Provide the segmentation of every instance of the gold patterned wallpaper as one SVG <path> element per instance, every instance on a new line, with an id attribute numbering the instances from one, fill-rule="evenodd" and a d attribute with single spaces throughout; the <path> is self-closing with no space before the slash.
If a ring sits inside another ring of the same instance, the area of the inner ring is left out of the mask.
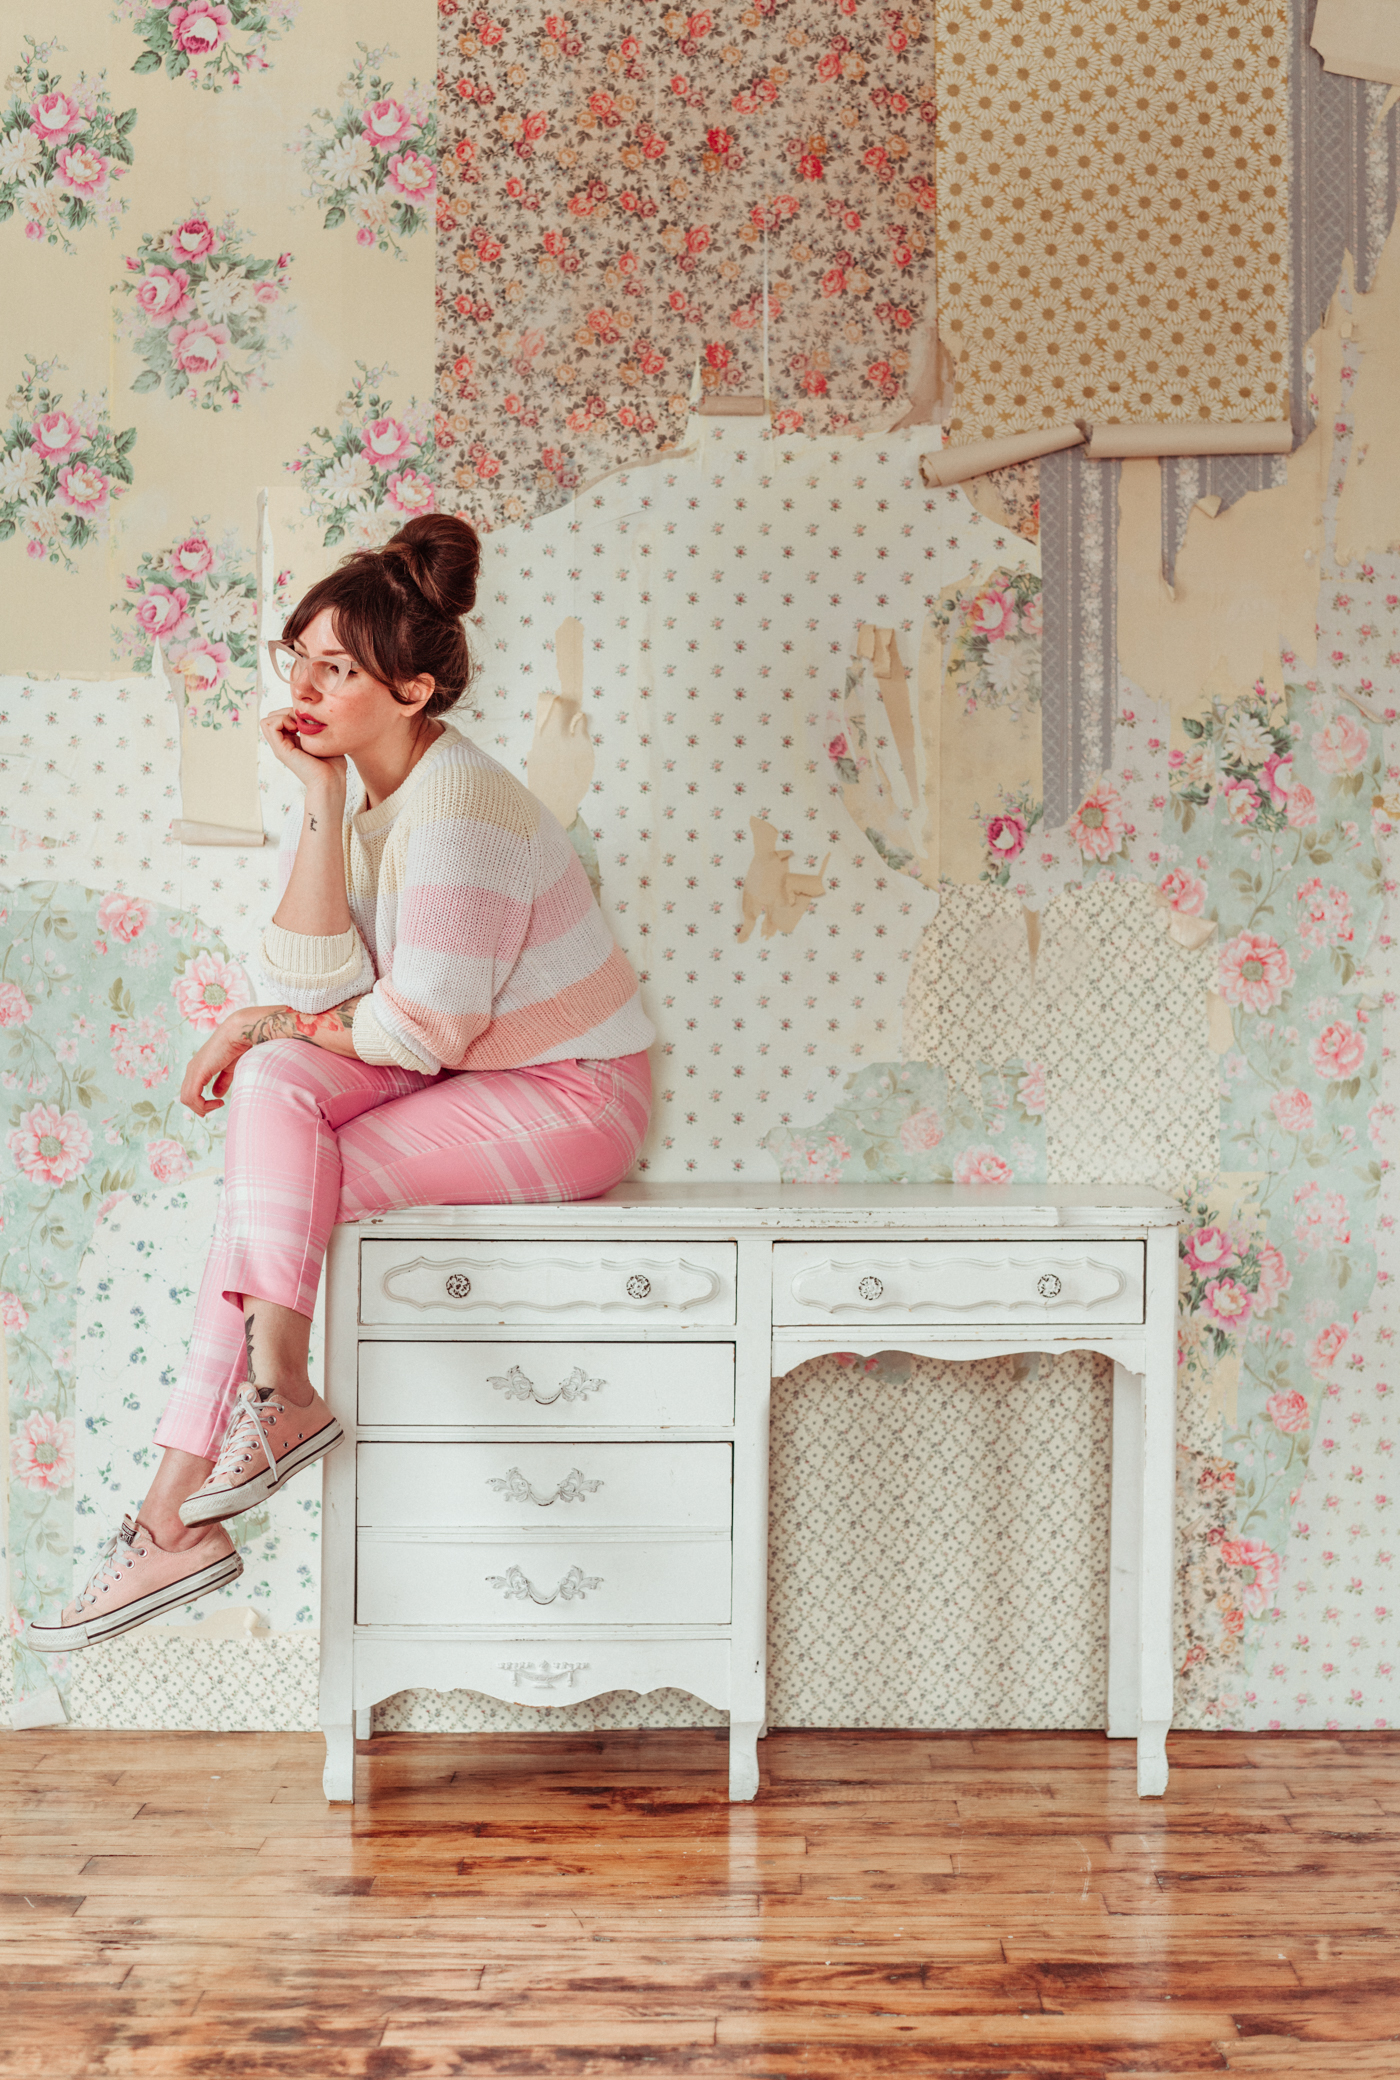
<path id="1" fill-rule="evenodd" d="M 1126 421 L 1256 421 L 1288 417 L 1288 8 L 1283 0 L 1142 0 L 939 0 L 936 17 L 938 119 L 935 132 L 940 336 L 959 364 L 950 439 L 961 442 L 1082 417 Z"/>

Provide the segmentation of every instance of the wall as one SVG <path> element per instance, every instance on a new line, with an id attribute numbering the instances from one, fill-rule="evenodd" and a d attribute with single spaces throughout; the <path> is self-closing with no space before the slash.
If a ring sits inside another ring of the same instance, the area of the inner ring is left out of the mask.
<path id="1" fill-rule="evenodd" d="M 1397 1714 L 1390 1511 L 1395 819 L 1399 564 L 1391 361 L 1400 341 L 1398 249 L 1310 319 L 1314 432 L 1282 472 L 1215 513 L 1188 501 L 1170 586 L 1162 575 L 1162 484 L 1154 461 L 1097 478 L 1042 545 L 1036 467 L 930 491 L 918 456 L 937 441 L 913 348 L 875 383 L 877 303 L 932 325 L 932 244 L 821 248 L 840 195 L 867 222 L 920 207 L 917 80 L 879 71 L 891 49 L 862 13 L 838 59 L 831 130 L 864 148 L 841 179 L 834 154 L 794 189 L 803 259 L 743 228 L 777 182 L 735 194 L 706 156 L 721 85 L 742 156 L 745 122 L 788 134 L 782 61 L 685 18 L 688 92 L 674 135 L 625 27 L 590 17 L 591 62 L 638 103 L 589 129 L 590 99 L 546 101 L 560 59 L 503 21 L 431 8 L 396 16 L 394 56 L 378 55 L 352 92 L 357 39 L 373 48 L 376 9 L 246 9 L 220 49 L 261 48 L 239 64 L 135 72 L 157 9 L 73 7 L 47 63 L 106 79 L 85 133 L 133 108 L 131 163 L 102 200 L 127 206 L 26 238 L 29 202 L 0 226 L 17 274 L 25 352 L 69 360 L 14 403 L 0 482 L 17 491 L 0 689 L 1 1019 L 11 1608 L 22 1617 L 63 1594 L 140 1492 L 151 1422 L 189 1331 L 190 1291 L 214 1214 L 218 1134 L 172 1102 L 180 1066 L 202 1025 L 239 998 L 267 908 L 272 854 L 247 841 L 287 804 L 252 731 L 256 635 L 338 553 L 432 498 L 492 521 L 472 637 L 480 665 L 462 724 L 570 818 L 659 1030 L 654 1128 L 641 1159 L 654 1180 L 776 1176 L 1150 1181 L 1180 1192 L 1192 1214 L 1183 1262 L 1178 1719 L 1192 1725 L 1389 1724 Z M 826 1365 L 781 1390 L 775 1420 L 774 1723 L 1064 1725 L 1101 1723 L 1106 1383 L 1096 1363 L 1006 1369 Z M 233 1591 L 67 1667 L 13 1652 L 15 1711 L 23 1723 L 309 1724 L 314 1713 L 315 1499 L 291 1492 L 241 1530 L 248 1571 Z M 691 1699 L 610 1699 L 544 1718 L 470 1698 L 407 1697 L 381 1708 L 380 1724 L 643 1723 L 712 1717 Z M 645 335 L 675 380 L 643 427 L 629 370 L 646 372 L 630 326 L 590 326 L 577 361 L 542 377 L 536 331 L 552 341 L 604 304 L 576 293 L 603 280 L 615 320 L 644 233 Z M 1102 728 L 1049 707 L 1047 620 L 1091 618 L 1109 650 Z M 214 370 L 172 393 L 168 326 L 134 318 L 129 278 L 206 301 Z M 638 154 L 651 215 L 618 202 L 604 231 L 570 202 Z M 563 622 L 583 629 L 580 696 L 592 753 L 550 702 Z M 713 417 L 715 396 L 763 388 L 751 327 L 733 312 L 769 313 L 769 416 Z M 193 221 L 225 242 L 190 260 L 148 242 Z M 36 422 L 77 412 L 67 459 L 35 454 Z M 657 284 L 684 282 L 697 317 L 664 334 Z M 416 201 L 430 157 L 443 191 L 434 250 Z M 732 111 L 766 80 L 783 118 Z M 32 76 L 4 135 L 31 134 Z M 533 100 L 559 111 L 555 134 L 530 136 Z"/>

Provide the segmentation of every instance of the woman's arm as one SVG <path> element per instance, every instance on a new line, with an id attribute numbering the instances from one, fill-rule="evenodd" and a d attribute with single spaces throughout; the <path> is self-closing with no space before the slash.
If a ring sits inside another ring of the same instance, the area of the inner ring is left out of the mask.
<path id="1" fill-rule="evenodd" d="M 263 734 L 282 762 L 289 765 L 306 787 L 302 824 L 291 874 L 272 921 L 284 930 L 309 936 L 338 937 L 353 929 L 346 888 L 343 826 L 347 779 L 344 759 L 319 760 L 300 750 L 291 709 L 269 715 L 262 724 Z"/>
<path id="2" fill-rule="evenodd" d="M 222 1106 L 238 1060 L 252 1047 L 279 1037 L 301 1040 L 343 1056 L 357 1059 L 352 1033 L 354 1014 L 360 999 L 356 998 L 323 1013 L 303 1014 L 282 1006 L 254 1006 L 231 1015 L 218 1026 L 188 1064 L 181 1087 L 181 1103 L 201 1117 Z"/>

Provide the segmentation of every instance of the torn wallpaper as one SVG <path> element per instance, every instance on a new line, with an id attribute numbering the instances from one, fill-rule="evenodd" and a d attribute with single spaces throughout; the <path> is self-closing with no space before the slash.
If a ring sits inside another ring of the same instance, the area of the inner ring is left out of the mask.
<path id="1" fill-rule="evenodd" d="M 439 221 L 439 400 L 448 470 L 460 496 L 483 516 L 505 520 L 545 511 L 606 470 L 659 453 L 682 439 L 694 383 L 705 397 L 769 398 L 779 431 L 817 433 L 893 423 L 908 411 L 932 313 L 931 18 L 852 0 L 822 20 L 788 0 L 764 8 L 733 0 L 698 10 L 655 13 L 618 4 L 478 10 L 447 0 L 439 7 L 444 179 Z"/>
<path id="2" fill-rule="evenodd" d="M 1192 335 L 1189 403 L 1146 415 L 1217 416 L 1216 362 L 1269 419 L 1275 347 L 1313 402 L 1314 440 L 1257 481 L 1202 479 L 1195 464 L 1048 458 L 940 489 L 921 482 L 933 314 L 931 152 L 934 77 L 953 150 L 958 50 L 1007 96 L 1002 49 L 1025 10 L 914 16 L 843 0 L 821 24 L 788 6 L 729 12 L 525 17 L 417 0 L 386 31 L 368 0 L 300 0 L 189 51 L 168 10 L 76 0 L 46 57 L 22 56 L 53 24 L 18 19 L 8 61 L 47 67 L 8 89 L 0 138 L 17 340 L 0 484 L 14 517 L 1 701 L 0 1310 L 8 1385 L 11 1625 L 64 1594 L 111 1513 L 140 1494 L 150 1415 L 189 1333 L 191 1275 L 214 1217 L 219 1144 L 171 1102 L 197 1023 L 237 998 L 271 896 L 271 848 L 174 843 L 195 804 L 277 826 L 289 781 L 256 740 L 256 642 L 327 563 L 440 501 L 488 522 L 465 729 L 556 802 L 658 1023 L 649 1179 L 1150 1179 L 1183 1195 L 1178 1722 L 1363 1726 L 1400 1720 L 1393 1532 L 1396 896 L 1400 818 L 1400 559 L 1386 398 L 1396 319 L 1381 240 L 1395 191 L 1384 89 L 1356 81 L 1337 166 L 1308 198 L 1306 331 L 1289 315 L 1298 233 L 1298 49 L 1273 6 L 1065 10 L 1098 49 L 1080 91 L 1112 168 L 1110 71 L 1185 73 L 1189 178 L 1162 182 L 1145 251 L 1194 208 L 1183 280 L 1242 283 L 1240 334 Z M 792 1377 L 776 1402 L 773 1527 L 775 1722 L 1090 1724 L 1100 1695 L 1105 1368 L 940 1371 L 892 1356 Z M 251 1526 L 240 1592 L 68 1668 L 5 1659 L 27 1723 L 307 1725 L 314 1705 L 316 1516 L 293 1489 Z M 1147 346 L 1111 248 L 1066 286 L 1104 382 Z M 1230 152 L 1215 103 L 1242 93 L 1239 155 L 1294 171 L 1246 217 L 1191 192 Z M 907 1605 L 951 1585 L 939 1620 L 870 1618 L 851 1581 L 833 1495 Z M 407 1693 L 378 1709 L 385 1726 L 526 1724 L 486 1698 Z M 695 1699 L 616 1697 L 530 1724 L 713 1723 Z M 1260 234 L 1246 267 L 1212 277 L 1236 221 Z M 1035 316 L 1032 376 L 1057 398 L 1049 333 Z M 1331 244 L 1360 225 L 1359 297 Z M 1055 1475 L 1052 1508 L 1024 1471 L 1030 1442 Z M 878 1449 L 889 1395 L 903 1423 L 896 1464 Z M 1035 103 L 1064 162 L 1063 96 Z M 703 413 L 767 391 L 769 410 L 744 420 Z M 1009 1442 L 986 1418 L 1003 1395 L 1025 1420 Z M 1015 250 L 974 195 L 991 261 Z M 59 554 L 25 555 L 35 520 Z"/>
<path id="3" fill-rule="evenodd" d="M 936 163 L 940 334 L 959 364 L 951 437 L 968 440 L 1079 417 L 1130 420 L 1268 420 L 1288 416 L 1290 315 L 1289 246 L 1288 10 L 1284 0 L 1220 0 L 1205 13 L 1177 0 L 1121 6 L 1113 0 L 1070 0 L 1047 14 L 1015 0 L 939 0 L 934 12 L 939 106 Z"/>

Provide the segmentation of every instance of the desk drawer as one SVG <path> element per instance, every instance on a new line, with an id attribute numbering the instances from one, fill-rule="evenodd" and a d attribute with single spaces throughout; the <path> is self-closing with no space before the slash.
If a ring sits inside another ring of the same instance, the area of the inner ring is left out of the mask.
<path id="1" fill-rule="evenodd" d="M 557 1343 L 417 1342 L 412 1343 L 364 1342 L 359 1347 L 358 1414 L 361 1425 L 487 1425 L 527 1430 L 619 1428 L 728 1428 L 734 1421 L 735 1348 L 733 1344 L 613 1344 L 569 1341 Z"/>
<path id="2" fill-rule="evenodd" d="M 504 1631 L 576 1631 L 581 1627 L 626 1624 L 725 1624 L 730 1618 L 731 1547 L 728 1538 L 576 1539 L 545 1541 L 502 1533 L 476 1539 L 443 1532 L 414 1533 L 366 1529 L 358 1533 L 356 1619 L 361 1625 L 500 1625 Z"/>
<path id="3" fill-rule="evenodd" d="M 981 1243 L 779 1244 L 774 1249 L 774 1322 L 785 1326 L 874 1320 L 891 1324 L 1024 1324 L 1140 1323 L 1144 1320 L 1145 1244 L 1137 1241 L 1090 1241 L 1059 1244 L 992 1242 Z"/>
<path id="4" fill-rule="evenodd" d="M 666 1321 L 731 1324 L 735 1321 L 736 1247 L 733 1243 L 687 1242 L 683 1244 L 418 1240 L 366 1240 L 360 1247 L 360 1320 L 367 1324 L 458 1322 L 469 1324 L 527 1321 Z"/>
<path id="5" fill-rule="evenodd" d="M 726 1443 L 599 1443 L 584 1442 L 464 1443 L 362 1443 L 357 1450 L 357 1520 L 361 1527 L 459 1529 L 501 1526 L 557 1533 L 588 1532 L 608 1526 L 730 1530 L 732 1515 L 732 1446 Z"/>

